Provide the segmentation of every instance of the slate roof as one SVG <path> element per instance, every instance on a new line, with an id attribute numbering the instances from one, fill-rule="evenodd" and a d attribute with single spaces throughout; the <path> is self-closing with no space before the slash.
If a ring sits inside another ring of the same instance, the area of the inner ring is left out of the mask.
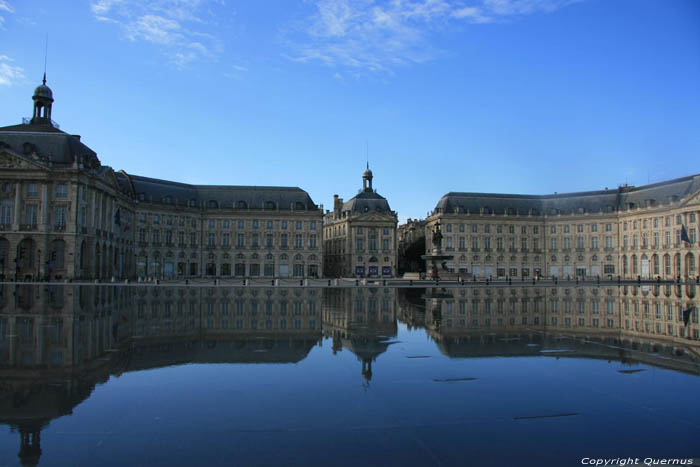
<path id="1" fill-rule="evenodd" d="M 367 191 L 363 191 L 344 203 L 342 208 L 342 212 L 349 211 L 361 213 L 366 212 L 370 212 L 391 213 L 391 209 L 387 200 L 376 192 Z"/>
<path id="2" fill-rule="evenodd" d="M 96 153 L 80 141 L 79 137 L 68 134 L 50 124 L 42 124 L 32 123 L 0 127 L 0 147 L 5 146 L 14 152 L 28 156 L 35 154 L 50 161 L 55 164 L 64 165 L 72 165 L 76 160 L 81 161 L 87 166 L 95 168 L 99 167 L 100 163 Z"/>
<path id="3" fill-rule="evenodd" d="M 159 204 L 166 204 L 170 196 L 170 204 L 184 206 L 188 205 L 193 199 L 197 207 L 258 209 L 303 210 L 315 211 L 319 209 L 307 192 L 297 187 L 255 186 L 194 185 L 127 174 L 137 197 L 143 194 L 143 201 Z M 120 184 L 128 184 L 127 176 L 120 172 L 116 174 Z"/>
<path id="4" fill-rule="evenodd" d="M 637 187 L 623 186 L 616 189 L 582 192 L 542 195 L 534 195 L 450 192 L 443 196 L 436 206 L 435 211 L 442 213 L 486 213 L 520 215 L 567 214 L 621 211 L 636 207 L 648 207 L 665 204 L 682 199 L 689 195 L 700 191 L 700 174 Z"/>

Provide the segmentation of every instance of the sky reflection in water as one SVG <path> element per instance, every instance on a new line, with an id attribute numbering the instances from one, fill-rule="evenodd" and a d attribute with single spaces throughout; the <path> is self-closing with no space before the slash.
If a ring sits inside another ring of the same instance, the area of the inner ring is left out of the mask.
<path id="1" fill-rule="evenodd" d="M 699 457 L 700 412 L 696 396 L 700 390 L 700 373 L 697 313 L 685 329 L 676 308 L 698 304 L 689 291 L 670 289 L 541 287 L 429 289 L 275 289 L 58 286 L 50 289 L 7 285 L 2 288 L 0 336 L 0 465 L 239 465 L 505 465 L 580 465 L 580 457 Z"/>

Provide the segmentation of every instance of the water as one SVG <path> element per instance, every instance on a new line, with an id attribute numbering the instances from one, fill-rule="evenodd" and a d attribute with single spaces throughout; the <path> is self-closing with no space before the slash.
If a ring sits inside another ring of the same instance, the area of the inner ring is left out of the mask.
<path id="1" fill-rule="evenodd" d="M 700 403 L 700 344 L 696 310 L 685 327 L 681 310 L 699 305 L 693 287 L 477 287 L 438 289 L 354 288 L 338 289 L 283 288 L 56 286 L 49 287 L 0 285 L 0 465 L 472 465 L 581 465 L 581 458 L 694 458 L 700 457 Z"/>

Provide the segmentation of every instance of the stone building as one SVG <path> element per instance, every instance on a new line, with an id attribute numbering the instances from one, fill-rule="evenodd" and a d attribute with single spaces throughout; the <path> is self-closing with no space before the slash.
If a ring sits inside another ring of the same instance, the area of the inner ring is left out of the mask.
<path id="1" fill-rule="evenodd" d="M 327 277 L 391 277 L 395 275 L 398 259 L 397 225 L 398 221 L 397 214 L 391 210 L 388 201 L 374 190 L 372 186 L 373 175 L 368 166 L 363 173 L 363 187 L 361 192 L 346 202 L 334 194 L 333 211 L 327 210 L 324 219 L 324 270 Z"/>
<path id="2" fill-rule="evenodd" d="M 322 230 L 322 212 L 305 191 L 291 187 L 264 187 L 191 185 L 131 175 L 121 172 L 120 176 L 131 188 L 135 197 L 136 272 L 138 276 L 151 276 L 167 278 L 210 277 L 321 277 L 323 273 L 321 244 Z"/>
<path id="3" fill-rule="evenodd" d="M 398 271 L 401 276 L 407 272 L 420 272 L 424 271 L 424 261 L 421 257 L 425 252 L 426 246 L 425 227 L 426 223 L 426 219 L 414 219 L 408 218 L 406 223 L 399 225 L 397 229 L 398 245 Z"/>
<path id="4" fill-rule="evenodd" d="M 133 216 L 133 199 L 117 181 L 115 172 L 109 167 L 101 165 L 96 153 L 82 143 L 80 136 L 62 132 L 51 119 L 53 94 L 45 82 L 36 88 L 33 98 L 34 104 L 33 118 L 22 124 L 0 128 L 0 273 L 6 278 L 48 277 L 65 278 L 130 277 L 133 273 L 133 234 L 121 227 L 130 224 Z M 115 217 L 121 220 L 115 224 Z"/>
<path id="5" fill-rule="evenodd" d="M 78 279 L 151 277 L 162 278 L 227 277 L 322 277 L 322 209 L 315 205 L 307 193 L 299 188 L 191 185 L 137 176 L 102 165 L 95 152 L 82 143 L 80 136 L 65 133 L 51 120 L 53 93 L 45 82 L 35 89 L 33 118 L 22 124 L 0 128 L 0 274 L 6 278 L 74 278 Z"/>
<path id="6" fill-rule="evenodd" d="M 697 278 L 698 243 L 697 237 L 700 214 L 700 174 L 638 187 L 624 186 L 610 190 L 548 195 L 525 195 L 470 193 L 447 193 L 439 202 L 427 220 L 426 229 L 427 234 L 439 223 L 443 234 L 442 249 L 449 254 L 454 254 L 454 260 L 445 266 L 463 274 L 484 277 L 510 277 L 554 276 L 561 277 L 612 276 L 672 279 L 679 277 Z M 690 242 L 680 240 L 682 227 L 686 230 Z"/>

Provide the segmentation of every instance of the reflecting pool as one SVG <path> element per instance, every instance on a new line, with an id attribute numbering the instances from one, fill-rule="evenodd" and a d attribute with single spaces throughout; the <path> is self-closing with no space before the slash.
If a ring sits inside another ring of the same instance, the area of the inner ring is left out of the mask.
<path id="1" fill-rule="evenodd" d="M 450 288 L 377 288 L 100 286 L 0 284 L 0 465 L 150 465 L 161 466 L 184 465 L 582 465 L 582 458 L 626 458 L 687 459 L 700 458 L 700 341 L 696 291 L 693 286 L 470 286 Z"/>

